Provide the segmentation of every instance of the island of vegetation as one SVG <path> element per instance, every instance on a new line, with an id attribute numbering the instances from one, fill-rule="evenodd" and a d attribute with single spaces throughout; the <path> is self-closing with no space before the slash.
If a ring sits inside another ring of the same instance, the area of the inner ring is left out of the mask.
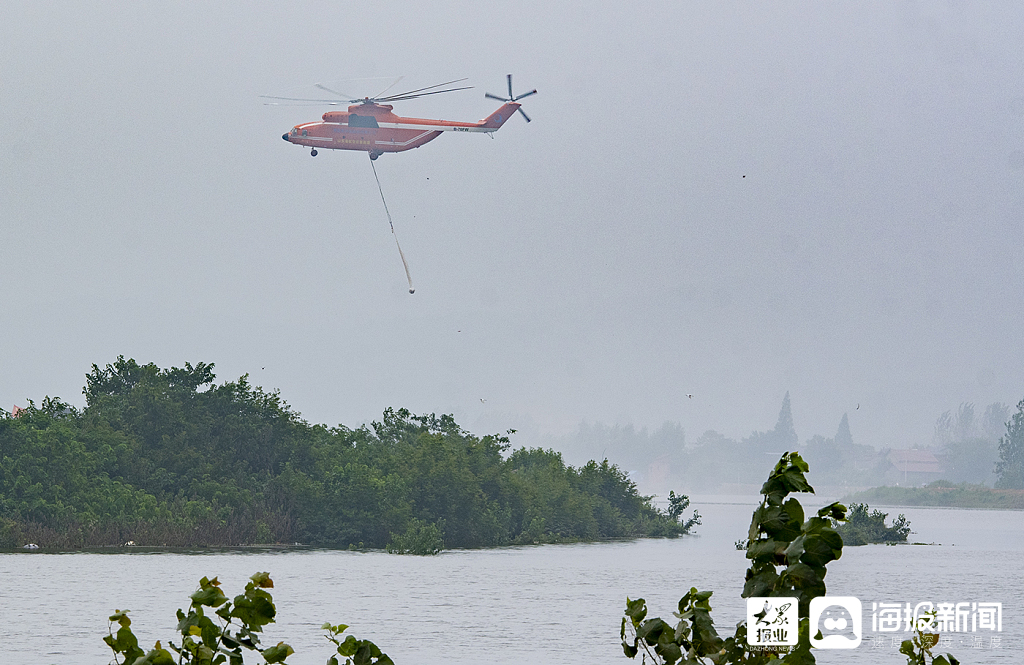
<path id="1" fill-rule="evenodd" d="M 973 509 L 1020 510 L 1024 509 L 1024 490 L 993 488 L 982 484 L 954 483 L 944 480 L 938 480 L 921 487 L 913 487 L 885 486 L 872 488 L 849 496 L 845 500 L 858 501 L 867 501 L 886 506 L 908 506 L 947 507 Z"/>
<path id="2" fill-rule="evenodd" d="M 570 467 L 551 449 L 511 449 L 506 435 L 476 436 L 462 429 L 451 416 L 415 415 L 404 409 L 384 411 L 382 420 L 356 429 L 309 424 L 278 395 L 250 385 L 247 376 L 217 384 L 212 363 L 166 369 L 121 358 L 103 368 L 94 365 L 85 380 L 86 406 L 79 410 L 56 398 L 47 398 L 13 416 L 0 417 L 0 549 L 35 543 L 44 548 L 79 548 L 131 543 L 141 546 L 193 547 L 280 543 L 359 548 L 385 548 L 398 553 L 433 553 L 444 547 L 471 547 L 682 535 L 699 522 L 699 516 L 683 519 L 686 495 L 674 496 L 668 512 L 657 509 L 621 469 L 606 461 Z"/>
<path id="3" fill-rule="evenodd" d="M 876 509 L 872 511 L 866 503 L 852 503 L 846 516 L 848 521 L 836 525 L 836 530 L 842 537 L 844 544 L 850 546 L 856 546 L 870 544 L 887 544 L 906 543 L 908 536 L 911 532 L 910 522 L 902 513 L 893 520 L 892 526 L 886 526 L 885 521 L 889 515 Z"/>

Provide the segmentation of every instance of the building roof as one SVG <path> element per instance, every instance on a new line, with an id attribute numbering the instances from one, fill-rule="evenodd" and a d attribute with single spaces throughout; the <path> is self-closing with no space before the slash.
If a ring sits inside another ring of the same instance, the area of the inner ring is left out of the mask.
<path id="1" fill-rule="evenodd" d="M 943 473 L 942 463 L 936 458 L 934 454 L 926 450 L 913 449 L 909 450 L 891 450 L 887 458 L 899 472 L 922 473 Z"/>

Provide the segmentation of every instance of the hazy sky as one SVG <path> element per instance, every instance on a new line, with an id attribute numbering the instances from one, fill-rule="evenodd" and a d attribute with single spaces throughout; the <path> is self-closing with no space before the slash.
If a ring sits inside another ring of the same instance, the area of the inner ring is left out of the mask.
<path id="1" fill-rule="evenodd" d="M 449 412 L 478 434 L 514 426 L 535 435 L 567 433 L 583 420 L 656 427 L 666 420 L 681 423 L 692 440 L 709 427 L 735 438 L 772 427 L 787 389 L 799 437 L 833 434 L 846 411 L 855 442 L 896 447 L 930 443 L 935 417 L 963 401 L 1016 403 L 1024 394 L 1024 13 L 1018 3 L 928 2 L 875 3 L 625 2 L 272 3 L 8 2 L 0 6 L 0 248 L 0 407 L 56 394 L 80 406 L 85 372 L 123 355 L 163 366 L 215 362 L 220 381 L 249 372 L 253 383 L 276 390 L 310 421 L 358 425 L 397 405 L 419 412 Z M 418 150 L 381 157 L 376 164 L 417 289 L 411 297 L 365 153 L 323 150 L 317 158 L 279 138 L 295 123 L 317 119 L 326 108 L 265 107 L 257 97 L 349 77 L 404 75 L 409 88 L 467 76 L 476 89 L 398 104 L 401 115 L 477 121 L 498 108 L 483 92 L 503 93 L 508 71 L 518 91 L 540 90 L 524 104 L 534 123 L 515 117 L 493 137 L 447 134 Z"/>

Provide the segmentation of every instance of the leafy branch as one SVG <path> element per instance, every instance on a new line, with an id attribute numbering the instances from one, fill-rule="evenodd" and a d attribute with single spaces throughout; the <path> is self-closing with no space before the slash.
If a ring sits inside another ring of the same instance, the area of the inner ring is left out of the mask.
<path id="1" fill-rule="evenodd" d="M 913 627 L 914 633 L 910 640 L 904 640 L 901 644 L 899 652 L 907 656 L 908 665 L 959 665 L 959 661 L 951 654 L 935 656 L 931 653 L 931 649 L 937 645 L 939 640 L 939 634 L 926 631 L 935 625 L 936 610 L 924 613 L 922 617 L 916 620 Z"/>
<path id="2" fill-rule="evenodd" d="M 392 659 L 385 654 L 372 642 L 368 640 L 359 640 L 351 635 L 346 636 L 344 640 L 340 640 L 340 635 L 349 627 L 343 624 L 333 625 L 328 622 L 321 627 L 328 633 L 324 637 L 336 645 L 337 653 L 346 659 L 344 665 L 394 665 Z M 338 657 L 332 655 L 326 665 L 339 665 Z"/>
<path id="3" fill-rule="evenodd" d="M 218 578 L 202 577 L 198 588 L 192 595 L 188 613 L 177 610 L 177 628 L 182 637 L 180 645 L 167 641 L 177 658 L 157 641 L 153 649 L 144 653 L 132 631 L 128 610 L 116 610 L 108 619 L 108 635 L 103 639 L 114 653 L 113 664 L 125 665 L 243 665 L 245 652 L 257 652 L 266 664 L 285 663 L 286 658 L 294 653 L 294 648 L 283 642 L 265 648 L 260 645 L 260 634 L 265 626 L 275 622 L 276 608 L 269 590 L 275 585 L 267 572 L 258 572 L 249 578 L 243 593 L 229 600 L 222 590 Z M 393 665 L 393 661 L 369 640 L 357 640 L 349 634 L 343 642 L 339 636 L 348 626 L 325 623 L 326 637 L 337 646 L 338 654 L 346 658 L 345 665 Z M 328 665 L 340 665 L 337 656 L 328 659 Z M 112 629 L 115 622 L 119 627 L 115 634 Z M 212 617 L 206 613 L 212 609 Z"/>

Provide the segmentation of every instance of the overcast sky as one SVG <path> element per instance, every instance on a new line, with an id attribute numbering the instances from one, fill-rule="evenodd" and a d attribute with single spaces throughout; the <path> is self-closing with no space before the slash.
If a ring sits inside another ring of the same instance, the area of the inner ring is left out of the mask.
<path id="1" fill-rule="evenodd" d="M 0 407 L 55 394 L 81 406 L 85 372 L 120 355 L 163 366 L 215 362 L 219 381 L 250 373 L 252 383 L 276 390 L 310 421 L 353 426 L 377 418 L 386 406 L 449 414 L 478 434 L 517 427 L 532 437 L 570 432 L 582 421 L 649 426 L 678 421 L 692 440 L 709 428 L 737 438 L 773 426 L 787 390 L 800 439 L 833 434 L 845 411 L 856 443 L 898 447 L 930 443 L 936 416 L 964 401 L 1016 403 L 1024 394 L 1024 13 L 1018 3 L 928 2 L 869 3 L 624 2 L 272 3 L 8 2 L 0 6 L 0 284 Z M 263 106 L 259 97 L 346 78 L 405 75 L 409 89 L 466 76 L 473 90 L 397 104 L 399 115 L 477 121 L 493 112 L 510 71 L 518 92 L 540 90 L 524 102 L 533 123 L 514 117 L 494 136 L 446 134 L 420 149 L 381 157 L 376 165 L 417 290 L 410 294 L 365 153 L 322 150 L 317 158 L 279 138 L 295 123 L 317 119 L 326 108 Z"/>

